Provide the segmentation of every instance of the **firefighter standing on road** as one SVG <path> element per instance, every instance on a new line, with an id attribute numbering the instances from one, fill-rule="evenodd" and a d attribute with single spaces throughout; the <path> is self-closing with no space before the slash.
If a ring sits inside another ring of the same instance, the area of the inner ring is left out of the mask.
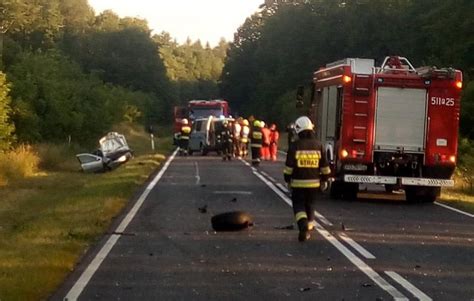
<path id="1" fill-rule="evenodd" d="M 314 227 L 315 219 L 313 205 L 315 199 L 322 185 L 325 186 L 330 170 L 326 157 L 321 144 L 315 137 L 313 130 L 314 126 L 308 117 L 302 116 L 295 121 L 295 131 L 298 135 L 299 139 L 290 145 L 288 150 L 284 172 L 284 177 L 292 191 L 292 200 L 295 217 L 299 230 L 298 240 L 304 242 L 310 238 L 309 232 Z"/>
<path id="2" fill-rule="evenodd" d="M 270 130 L 266 124 L 262 121 L 261 127 L 262 135 L 262 139 L 261 158 L 264 160 L 270 160 Z"/>
<path id="3" fill-rule="evenodd" d="M 188 124 L 188 120 L 187 119 L 183 119 L 182 121 L 182 125 L 180 133 L 179 141 L 179 145 L 180 149 L 179 151 L 181 155 L 188 155 L 189 138 L 191 130 L 191 128 Z"/>
<path id="4" fill-rule="evenodd" d="M 252 165 L 258 166 L 260 163 L 260 155 L 262 144 L 262 138 L 261 123 L 258 119 L 253 122 L 253 125 L 251 133 L 251 143 L 250 145 L 251 149 L 252 161 Z"/>
<path id="5" fill-rule="evenodd" d="M 222 144 L 222 148 L 223 160 L 225 161 L 226 159 L 230 161 L 232 157 L 233 153 L 233 142 L 232 127 L 228 120 L 224 120 L 223 123 L 223 127 L 221 133 Z"/>

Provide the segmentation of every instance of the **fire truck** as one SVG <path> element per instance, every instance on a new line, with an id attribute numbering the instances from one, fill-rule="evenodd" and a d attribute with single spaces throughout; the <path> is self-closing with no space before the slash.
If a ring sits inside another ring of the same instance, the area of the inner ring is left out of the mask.
<path id="1" fill-rule="evenodd" d="M 321 140 L 331 164 L 334 180 L 331 185 L 331 196 L 337 198 L 356 199 L 360 184 L 375 184 L 384 185 L 387 191 L 403 188 L 408 202 L 434 202 L 439 195 L 441 187 L 453 186 L 455 182 L 451 178 L 456 165 L 460 108 L 460 96 L 462 85 L 462 72 L 451 68 L 422 67 L 417 69 L 404 57 L 392 56 L 386 57 L 380 67 L 375 67 L 373 59 L 348 58 L 328 64 L 314 72 L 312 95 L 310 105 L 310 117 L 315 121 L 317 138 Z M 302 99 L 302 91 L 299 89 L 297 98 Z"/>
<path id="2" fill-rule="evenodd" d="M 219 117 L 223 116 L 228 118 L 230 113 L 228 102 L 225 100 L 192 100 L 188 102 L 188 106 L 189 118 L 193 120 L 199 118 L 206 118 L 210 116 Z"/>

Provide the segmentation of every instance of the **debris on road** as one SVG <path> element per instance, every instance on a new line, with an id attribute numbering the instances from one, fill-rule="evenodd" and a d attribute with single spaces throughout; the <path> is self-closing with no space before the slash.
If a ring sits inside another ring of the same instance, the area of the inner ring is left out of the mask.
<path id="1" fill-rule="evenodd" d="M 198 209 L 200 213 L 207 213 L 207 205 L 202 206 L 204 207 L 199 207 Z"/>
<path id="2" fill-rule="evenodd" d="M 292 225 L 284 226 L 275 226 L 274 229 L 283 230 L 293 230 L 295 228 L 293 224 Z"/>
<path id="3" fill-rule="evenodd" d="M 311 290 L 311 288 L 307 287 L 303 288 L 300 288 L 299 291 L 301 292 L 305 292 Z"/>
<path id="4" fill-rule="evenodd" d="M 239 211 L 232 211 L 234 212 L 229 212 L 218 214 L 212 217 L 211 221 L 212 227 L 215 231 L 237 231 L 245 229 L 251 226 L 253 226 L 253 222 L 251 216 L 247 212 Z"/>
<path id="5" fill-rule="evenodd" d="M 232 202 L 237 202 L 237 197 L 236 199 L 235 197 L 230 200 Z"/>

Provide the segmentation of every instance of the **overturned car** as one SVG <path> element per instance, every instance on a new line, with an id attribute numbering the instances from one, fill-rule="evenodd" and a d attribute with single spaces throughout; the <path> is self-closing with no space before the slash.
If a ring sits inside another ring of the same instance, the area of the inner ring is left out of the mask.
<path id="1" fill-rule="evenodd" d="M 85 153 L 77 154 L 76 156 L 80 163 L 81 167 L 84 172 L 102 172 L 109 171 L 130 160 L 133 156 L 133 152 L 128 145 L 125 136 L 116 132 L 110 132 L 99 140 L 100 147 L 94 153 Z"/>

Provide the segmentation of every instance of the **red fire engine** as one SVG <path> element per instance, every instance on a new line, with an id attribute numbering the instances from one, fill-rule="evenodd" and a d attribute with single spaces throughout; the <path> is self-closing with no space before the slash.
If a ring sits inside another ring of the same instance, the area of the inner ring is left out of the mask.
<path id="1" fill-rule="evenodd" d="M 230 113 L 228 102 L 225 100 L 192 100 L 188 102 L 188 110 L 190 119 L 205 118 L 210 116 L 219 117 L 223 116 L 228 118 Z"/>
<path id="2" fill-rule="evenodd" d="M 411 202 L 419 201 L 434 202 L 443 186 L 451 186 L 455 183 L 451 179 L 456 163 L 460 109 L 460 94 L 462 86 L 462 72 L 451 68 L 424 67 L 415 69 L 406 58 L 395 56 L 385 58 L 381 67 L 375 68 L 373 59 L 348 58 L 327 65 L 314 73 L 313 82 L 313 94 L 310 113 L 315 121 L 317 136 L 321 140 L 330 159 L 335 180 L 330 187 L 332 197 L 356 198 L 360 183 L 384 184 L 387 191 L 398 188 L 405 190 L 407 200 Z"/>

